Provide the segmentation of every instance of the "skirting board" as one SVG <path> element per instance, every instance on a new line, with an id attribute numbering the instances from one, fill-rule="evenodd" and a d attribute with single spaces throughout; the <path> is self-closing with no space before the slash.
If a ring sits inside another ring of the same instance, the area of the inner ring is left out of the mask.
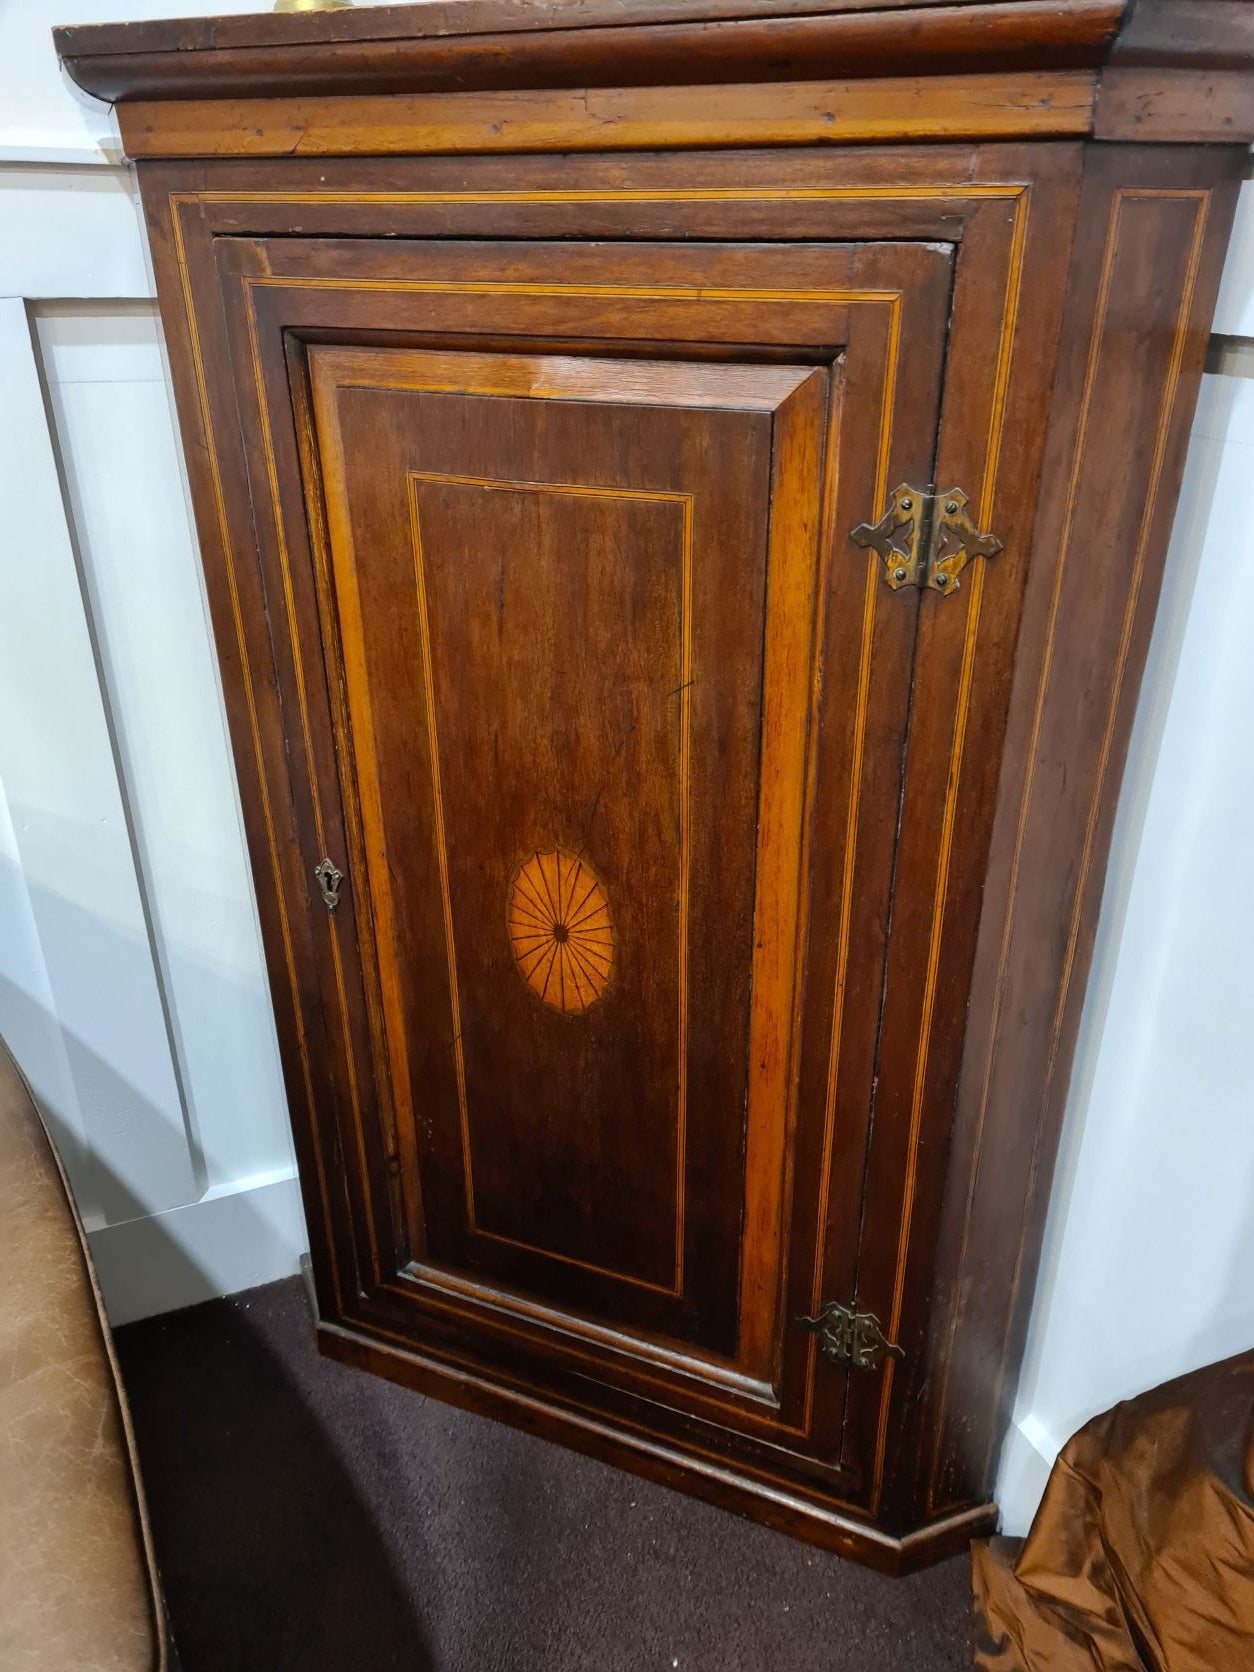
<path id="1" fill-rule="evenodd" d="M 296 1274 L 308 1246 L 297 1180 L 291 1172 L 242 1179 L 211 1191 L 197 1201 L 160 1213 L 89 1231 L 89 1241 L 111 1324 L 115 1326 L 250 1288 Z"/>

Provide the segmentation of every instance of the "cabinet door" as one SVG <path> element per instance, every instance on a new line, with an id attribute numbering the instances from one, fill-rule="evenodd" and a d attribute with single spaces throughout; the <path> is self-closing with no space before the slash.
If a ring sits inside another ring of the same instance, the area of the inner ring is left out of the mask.
<path id="1" fill-rule="evenodd" d="M 330 533 L 332 604 L 341 644 L 354 769 L 347 791 L 360 808 L 368 893 L 397 1111 L 409 1246 L 420 1261 L 730 1358 L 736 1357 L 745 1134 L 783 1099 L 791 954 L 776 942 L 792 914 L 823 437 L 831 390 L 828 369 L 315 347 L 309 361 Z M 790 820 L 760 818 L 766 785 L 794 809 Z M 754 937 L 756 872 L 772 889 Z"/>
<path id="2" fill-rule="evenodd" d="M 874 572 L 846 537 L 899 480 L 930 480 L 952 252 L 941 245 L 406 245 L 288 239 L 219 250 L 255 503 L 274 507 L 257 521 L 297 803 L 307 796 L 308 874 L 323 860 L 327 908 L 308 1032 L 343 1036 L 344 1058 L 326 1072 L 326 1121 L 314 1135 L 338 1318 L 547 1395 L 720 1446 L 730 1431 L 759 1459 L 839 1478 L 844 1378 L 794 1320 L 813 1294 L 854 1296 L 858 1235 L 831 1238 L 812 1158 L 830 1156 L 822 1098 L 797 1098 L 806 952 L 842 932 L 809 910 L 815 851 L 836 839 L 853 763 L 816 747 L 823 718 L 875 705 L 873 770 L 860 773 L 860 817 L 889 832 L 897 821 L 916 605 L 886 613 L 857 657 Z M 883 935 L 872 925 L 847 953 L 860 1025 L 873 1016 L 882 984 Z"/>

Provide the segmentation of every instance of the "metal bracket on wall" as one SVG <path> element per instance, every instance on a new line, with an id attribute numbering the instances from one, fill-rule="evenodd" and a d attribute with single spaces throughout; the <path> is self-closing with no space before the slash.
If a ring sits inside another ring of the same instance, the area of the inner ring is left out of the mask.
<path id="1" fill-rule="evenodd" d="M 794 1321 L 817 1334 L 820 1353 L 835 1362 L 848 1364 L 857 1369 L 874 1369 L 885 1355 L 904 1358 L 903 1348 L 887 1340 L 877 1316 L 870 1313 L 862 1313 L 836 1302 L 829 1302 L 813 1317 L 799 1317 Z"/>
<path id="2" fill-rule="evenodd" d="M 860 547 L 876 550 L 883 561 L 887 583 L 894 590 L 911 585 L 948 594 L 959 589 L 959 573 L 973 556 L 991 557 L 1003 549 L 1000 539 L 978 530 L 967 513 L 968 496 L 956 487 L 938 495 L 932 486 L 923 491 L 903 483 L 892 492 L 888 510 L 878 523 L 857 525 L 849 536 Z"/>

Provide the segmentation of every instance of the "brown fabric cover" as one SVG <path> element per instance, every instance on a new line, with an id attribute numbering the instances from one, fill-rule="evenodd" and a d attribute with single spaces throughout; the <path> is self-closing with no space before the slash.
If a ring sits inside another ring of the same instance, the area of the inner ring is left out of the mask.
<path id="1" fill-rule="evenodd" d="M 1027 1541 L 996 1539 L 972 1546 L 976 1665 L 983 1672 L 1254 1672 L 1254 1352 L 1180 1378 L 1094 1419 L 1067 1444 L 1055 1465 Z"/>
<path id="2" fill-rule="evenodd" d="M 0 1043 L 0 1266 L 4 1294 L 0 1308 L 0 1667 L 5 1672 L 163 1672 L 167 1665 L 161 1608 L 129 1426 L 109 1334 L 81 1228 L 58 1162 L 26 1085 L 6 1049 Z"/>

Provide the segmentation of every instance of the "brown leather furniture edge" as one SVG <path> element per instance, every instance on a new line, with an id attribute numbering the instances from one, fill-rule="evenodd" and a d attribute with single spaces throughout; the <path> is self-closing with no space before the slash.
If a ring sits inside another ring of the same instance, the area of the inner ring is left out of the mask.
<path id="1" fill-rule="evenodd" d="M 6 1672 L 62 1672 L 71 1667 L 107 1668 L 112 1672 L 172 1672 L 176 1661 L 165 1630 L 165 1614 L 128 1407 L 87 1241 L 60 1158 L 49 1138 L 29 1086 L 5 1046 L 0 1042 L 0 1260 L 6 1273 L 6 1302 L 0 1314 L 0 1661 Z"/>

